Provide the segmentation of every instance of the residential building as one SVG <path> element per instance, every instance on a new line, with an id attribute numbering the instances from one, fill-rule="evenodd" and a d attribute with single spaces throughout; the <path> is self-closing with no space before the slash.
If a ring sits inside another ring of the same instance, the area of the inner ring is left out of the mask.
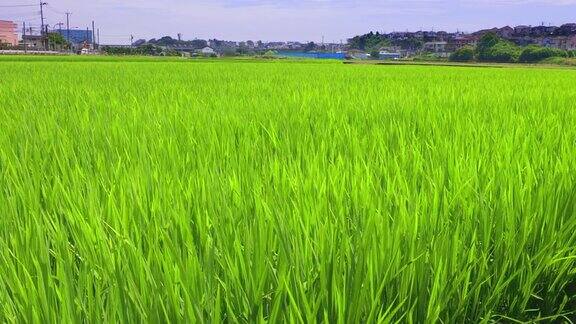
<path id="1" fill-rule="evenodd" d="M 549 47 L 554 48 L 558 47 L 556 41 L 556 39 L 552 37 L 545 37 L 538 39 L 538 45 L 545 47 Z"/>
<path id="2" fill-rule="evenodd" d="M 494 33 L 498 34 L 499 30 L 498 28 L 494 27 L 495 28 L 488 29 L 484 29 L 477 31 L 473 33 L 472 34 L 472 35 L 480 37 L 488 33 Z"/>
<path id="3" fill-rule="evenodd" d="M 424 51 L 427 51 L 437 53 L 441 53 L 446 51 L 446 47 L 448 43 L 445 41 L 437 41 L 435 42 L 428 42 L 424 44 Z"/>
<path id="4" fill-rule="evenodd" d="M 447 40 L 450 38 L 450 34 L 448 32 L 444 31 L 440 31 L 436 33 L 436 37 L 440 40 L 446 41 Z"/>
<path id="5" fill-rule="evenodd" d="M 462 47 L 467 46 L 476 46 L 479 39 L 479 36 L 469 35 L 459 35 L 455 37 L 450 41 L 450 47 L 454 50 L 456 50 Z"/>
<path id="6" fill-rule="evenodd" d="M 569 23 L 561 26 L 557 29 L 555 33 L 562 36 L 576 35 L 576 23 Z"/>
<path id="7" fill-rule="evenodd" d="M 512 37 L 514 35 L 515 31 L 512 27 L 508 26 L 505 26 L 505 27 L 498 29 L 497 34 L 501 37 L 508 39 Z"/>
<path id="8" fill-rule="evenodd" d="M 200 52 L 201 54 L 206 55 L 215 55 L 216 53 L 216 51 L 210 47 L 205 47 L 200 50 Z"/>
<path id="9" fill-rule="evenodd" d="M 558 27 L 552 26 L 539 26 L 531 28 L 531 36 L 540 37 L 542 37 L 552 35 L 557 28 Z"/>
<path id="10" fill-rule="evenodd" d="M 393 53 L 386 51 L 380 51 L 379 54 L 379 58 L 384 60 L 388 59 L 397 60 L 401 58 L 402 57 L 401 53 Z"/>
<path id="11" fill-rule="evenodd" d="M 382 47 L 378 50 L 382 53 L 401 53 L 399 52 L 403 49 L 399 46 L 385 46 L 387 47 Z"/>
<path id="12" fill-rule="evenodd" d="M 12 21 L 10 21 L 0 20 L 0 43 L 8 44 L 12 46 L 17 46 L 18 44 L 17 28 L 17 24 Z"/>
<path id="13" fill-rule="evenodd" d="M 554 41 L 553 47 L 554 47 L 565 50 L 576 50 L 576 35 L 572 35 L 572 36 L 559 37 L 555 38 L 555 43 Z"/>
<path id="14" fill-rule="evenodd" d="M 44 43 L 45 38 L 43 36 L 39 35 L 24 35 L 22 38 L 22 44 L 26 47 L 30 49 L 43 49 L 45 45 L 45 41 Z"/>
<path id="15" fill-rule="evenodd" d="M 527 36 L 529 35 L 531 31 L 531 27 L 529 26 L 524 25 L 521 25 L 514 27 L 514 34 L 517 36 Z"/>

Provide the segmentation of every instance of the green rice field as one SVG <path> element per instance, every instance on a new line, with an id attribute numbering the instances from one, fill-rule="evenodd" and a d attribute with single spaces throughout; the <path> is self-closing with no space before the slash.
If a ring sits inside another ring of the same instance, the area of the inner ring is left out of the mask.
<path id="1" fill-rule="evenodd" d="M 551 322 L 576 322 L 576 70 L 525 68 L 344 65 L 338 62 L 280 61 L 29 58 L 0 57 L 0 323 L 438 323 Z"/>

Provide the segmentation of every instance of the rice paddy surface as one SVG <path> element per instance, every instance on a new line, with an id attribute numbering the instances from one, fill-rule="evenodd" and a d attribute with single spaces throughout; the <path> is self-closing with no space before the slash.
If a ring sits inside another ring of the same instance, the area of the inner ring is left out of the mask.
<path id="1" fill-rule="evenodd" d="M 10 58 L 0 59 L 0 322 L 71 323 L 317 322 L 334 323 L 453 323 L 530 321 L 568 321 L 576 319 L 576 70 L 348 65 L 316 62 L 196 61 L 128 59 Z"/>

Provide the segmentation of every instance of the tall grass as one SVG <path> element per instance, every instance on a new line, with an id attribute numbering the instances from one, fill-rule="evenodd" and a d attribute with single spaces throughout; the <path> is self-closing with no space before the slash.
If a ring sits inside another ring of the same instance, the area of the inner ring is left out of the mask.
<path id="1" fill-rule="evenodd" d="M 386 66 L 346 66 L 341 64 L 172 62 L 24 62 L 4 60 L 0 67 L 0 322 L 55 322 L 171 322 L 329 322 L 338 323 L 377 322 L 477 322 L 575 319 L 576 305 L 576 75 L 573 71 L 555 70 Z"/>

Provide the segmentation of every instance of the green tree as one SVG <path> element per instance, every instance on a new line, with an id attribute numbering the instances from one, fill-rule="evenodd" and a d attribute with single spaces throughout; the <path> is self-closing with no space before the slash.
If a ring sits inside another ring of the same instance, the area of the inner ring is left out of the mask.
<path id="1" fill-rule="evenodd" d="M 354 37 L 348 40 L 349 47 L 353 49 L 363 50 L 368 51 L 378 50 L 383 47 L 391 45 L 389 41 L 384 34 L 380 34 L 379 32 L 373 33 L 375 32 L 370 32 L 370 33 Z"/>
<path id="2" fill-rule="evenodd" d="M 195 39 L 190 42 L 193 47 L 199 49 L 201 49 L 208 46 L 208 42 L 205 40 L 199 39 Z"/>
<path id="3" fill-rule="evenodd" d="M 65 38 L 59 33 L 49 33 L 48 36 L 48 40 L 50 48 L 56 49 L 57 48 L 61 49 L 63 48 L 67 48 L 68 44 Z"/>
<path id="4" fill-rule="evenodd" d="M 475 50 L 479 53 L 486 52 L 501 41 L 500 37 L 496 34 L 492 32 L 483 35 L 480 39 Z"/>
<path id="5" fill-rule="evenodd" d="M 373 50 L 370 52 L 370 56 L 372 60 L 373 59 L 376 60 L 380 58 L 380 55 L 378 50 Z"/>
<path id="6" fill-rule="evenodd" d="M 476 50 L 476 54 L 479 61 L 508 63 L 517 61 L 520 55 L 521 50 L 518 46 L 500 38 L 494 33 L 486 33 L 479 41 Z"/>
<path id="7" fill-rule="evenodd" d="M 450 61 L 461 62 L 469 62 L 474 60 L 475 50 L 472 46 L 466 46 L 459 49 L 455 52 L 450 55 L 449 59 Z"/>

